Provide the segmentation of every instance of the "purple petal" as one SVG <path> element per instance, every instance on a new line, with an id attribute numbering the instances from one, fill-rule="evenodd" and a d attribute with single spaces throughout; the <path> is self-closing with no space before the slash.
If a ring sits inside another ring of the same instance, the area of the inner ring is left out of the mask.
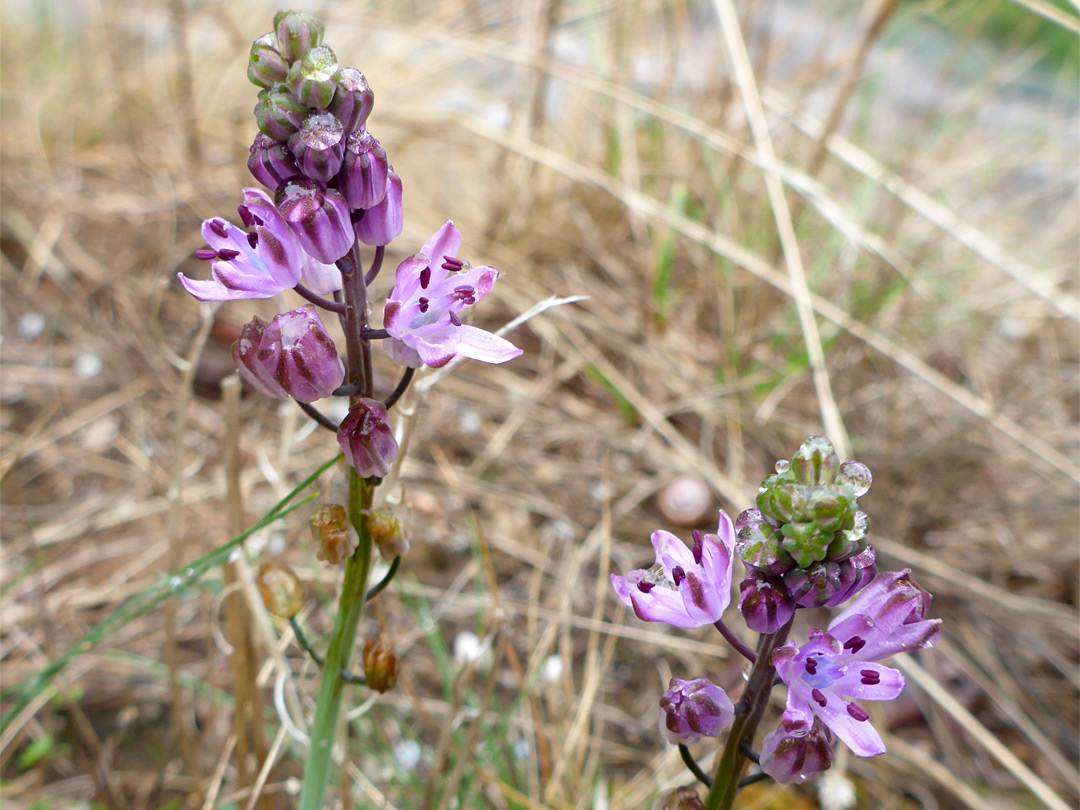
<path id="1" fill-rule="evenodd" d="M 425 244 L 421 251 L 422 255 L 428 259 L 432 268 L 441 266 L 444 257 L 448 256 L 452 258 L 457 256 L 462 240 L 461 234 L 453 224 L 452 220 L 447 220 Z"/>
<path id="2" fill-rule="evenodd" d="M 847 711 L 847 701 L 830 690 L 826 694 L 828 701 L 825 707 L 815 705 L 815 712 L 825 724 L 857 757 L 873 757 L 885 753 L 886 749 L 881 736 L 868 720 L 860 721 L 853 718 Z"/>
<path id="3" fill-rule="evenodd" d="M 899 671 L 883 665 L 867 662 L 858 662 L 849 665 L 848 673 L 836 682 L 835 687 L 837 691 L 848 697 L 863 700 L 892 700 L 899 696 L 905 687 L 905 679 Z M 876 675 L 877 683 L 866 683 L 866 681 L 873 681 Z M 873 677 L 863 673 L 874 673 Z"/>
<path id="4" fill-rule="evenodd" d="M 673 569 L 677 566 L 687 570 L 697 568 L 697 563 L 693 556 L 692 550 L 686 546 L 684 542 L 671 533 L 663 530 L 657 530 L 652 534 L 650 539 L 656 555 L 657 562 L 662 566 L 667 579 L 673 580 Z"/>
<path id="5" fill-rule="evenodd" d="M 199 301 L 227 301 L 251 298 L 270 298 L 278 293 L 260 294 L 231 289 L 214 280 L 202 280 L 190 279 L 182 273 L 178 273 L 178 279 L 187 292 Z"/>

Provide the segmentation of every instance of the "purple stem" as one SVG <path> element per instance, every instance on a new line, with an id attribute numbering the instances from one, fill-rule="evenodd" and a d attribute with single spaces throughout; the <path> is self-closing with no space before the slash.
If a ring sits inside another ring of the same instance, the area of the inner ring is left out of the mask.
<path id="1" fill-rule="evenodd" d="M 749 661 L 753 663 L 757 661 L 757 654 L 745 644 L 724 624 L 722 620 L 718 620 L 714 625 L 729 644 Z"/>
<path id="2" fill-rule="evenodd" d="M 389 395 L 384 403 L 385 407 L 389 410 L 397 402 L 407 389 L 415 373 L 415 369 L 407 366 L 404 372 L 393 392 Z"/>
<path id="3" fill-rule="evenodd" d="M 375 252 L 371 266 L 365 275 L 365 285 L 370 286 L 380 271 L 385 250 L 385 246 L 377 246 Z"/>
<path id="4" fill-rule="evenodd" d="M 344 304 L 335 302 L 322 297 L 308 289 L 301 284 L 297 284 L 294 289 L 299 295 L 308 301 L 318 306 L 341 315 L 346 314 L 346 307 Z"/>
<path id="5" fill-rule="evenodd" d="M 386 329 L 365 329 L 362 334 L 363 340 L 376 340 L 389 338 L 390 336 Z"/>

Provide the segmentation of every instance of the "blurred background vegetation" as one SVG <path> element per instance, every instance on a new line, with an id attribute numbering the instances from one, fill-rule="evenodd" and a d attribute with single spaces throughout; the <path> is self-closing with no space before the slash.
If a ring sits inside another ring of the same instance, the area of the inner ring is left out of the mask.
<path id="1" fill-rule="evenodd" d="M 650 531 L 675 527 L 662 495 L 681 476 L 706 485 L 705 506 L 681 532 L 750 506 L 758 481 L 806 435 L 824 432 L 875 473 L 867 510 L 883 568 L 911 567 L 947 623 L 938 649 L 901 663 L 910 683 L 903 699 L 875 714 L 891 753 L 873 761 L 842 758 L 827 781 L 799 787 L 753 786 L 745 807 L 1031 808 L 1076 806 L 1078 798 L 1078 332 L 1078 17 L 1075 3 L 1056 0 L 736 0 L 737 27 L 719 25 L 730 0 L 312 3 L 340 60 L 365 72 L 377 97 L 369 128 L 386 146 L 405 187 L 406 233 L 391 247 L 390 268 L 451 216 L 465 236 L 464 256 L 504 272 L 477 316 L 493 329 L 553 295 L 588 298 L 543 312 L 509 334 L 527 354 L 508 366 L 468 365 L 422 383 L 409 426 L 410 454 L 389 494 L 410 517 L 416 540 L 396 583 L 365 619 L 364 634 L 384 629 L 396 640 L 401 684 L 376 702 L 355 691 L 334 800 L 343 808 L 653 808 L 690 777 L 656 730 L 657 699 L 671 675 L 738 684 L 741 663 L 709 632 L 671 632 L 624 615 L 606 576 L 651 562 Z M 269 558 L 289 562 L 309 588 L 303 623 L 316 640 L 329 629 L 339 573 L 316 561 L 305 523 L 312 504 L 251 537 L 240 554 L 182 578 L 155 611 L 127 610 L 83 647 L 84 636 L 132 597 L 165 595 L 167 573 L 224 544 L 337 451 L 295 407 L 230 393 L 229 347 L 242 323 L 283 307 L 251 300 L 214 311 L 181 294 L 175 272 L 204 272 L 193 258 L 202 218 L 233 215 L 246 174 L 255 91 L 244 76 L 249 42 L 269 29 L 276 4 L 246 0 L 10 2 L 1 8 L 0 211 L 2 522 L 0 659 L 7 724 L 0 736 L 3 803 L 10 808 L 289 808 L 305 756 L 301 730 L 319 682 L 287 628 L 261 612 L 249 572 Z M 56 660 L 64 663 L 48 688 L 25 693 L 26 681 Z M 335 500 L 342 476 L 327 475 L 317 498 Z"/>

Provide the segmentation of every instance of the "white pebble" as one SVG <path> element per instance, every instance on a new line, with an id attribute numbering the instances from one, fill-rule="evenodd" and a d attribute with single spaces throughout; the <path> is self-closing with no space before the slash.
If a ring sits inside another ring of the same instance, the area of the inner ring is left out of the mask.
<path id="1" fill-rule="evenodd" d="M 86 379 L 90 379 L 99 375 L 103 369 L 103 362 L 96 354 L 90 353 L 84 353 L 76 358 L 74 366 L 75 373 L 80 377 Z"/>

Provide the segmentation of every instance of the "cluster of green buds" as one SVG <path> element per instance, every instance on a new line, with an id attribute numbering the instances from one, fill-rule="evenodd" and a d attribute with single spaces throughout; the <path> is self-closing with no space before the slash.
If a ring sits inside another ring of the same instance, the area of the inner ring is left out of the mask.
<path id="1" fill-rule="evenodd" d="M 796 607 L 832 606 L 845 601 L 875 574 L 874 553 L 868 541 L 869 519 L 858 507 L 858 498 L 869 490 L 872 478 L 867 466 L 855 461 L 841 462 L 831 442 L 821 436 L 808 438 L 789 461 L 777 461 L 775 473 L 763 479 L 756 500 L 757 508 L 744 511 L 736 521 L 736 549 L 750 573 L 742 584 L 744 616 L 752 628 L 780 626 Z"/>

